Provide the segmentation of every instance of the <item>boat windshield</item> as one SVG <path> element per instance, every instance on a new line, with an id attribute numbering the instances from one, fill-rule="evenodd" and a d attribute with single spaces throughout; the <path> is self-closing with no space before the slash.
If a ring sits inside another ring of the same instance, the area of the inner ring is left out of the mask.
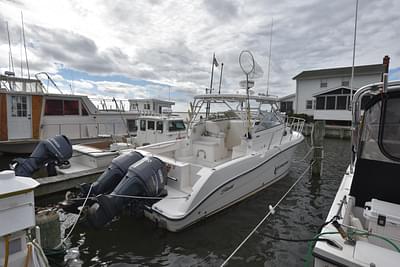
<path id="1" fill-rule="evenodd" d="M 278 125 L 282 124 L 282 123 L 276 113 L 272 112 L 264 112 L 262 113 L 263 117 L 259 122 L 256 122 L 256 125 L 255 132 L 263 131 L 264 130 L 269 129 Z"/>
<path id="2" fill-rule="evenodd" d="M 382 122 L 381 129 L 379 136 L 379 144 L 382 151 L 385 155 L 391 159 L 396 161 L 400 161 L 400 106 L 400 93 L 399 93 L 393 97 L 386 98 L 384 101 L 384 110 L 383 115 L 381 118 Z"/>
<path id="3" fill-rule="evenodd" d="M 375 96 L 375 100 L 372 99 L 369 106 L 367 105 L 364 115 L 364 119 L 362 127 L 362 134 L 360 142 L 360 154 L 361 158 L 384 161 L 400 161 L 400 94 L 397 92 L 398 96 L 389 93 L 387 98 L 382 98 L 379 96 Z"/>
<path id="4" fill-rule="evenodd" d="M 186 127 L 183 121 L 184 120 L 177 120 L 175 121 L 169 121 L 168 124 L 168 128 L 170 132 L 177 131 L 183 131 L 187 128 Z"/>

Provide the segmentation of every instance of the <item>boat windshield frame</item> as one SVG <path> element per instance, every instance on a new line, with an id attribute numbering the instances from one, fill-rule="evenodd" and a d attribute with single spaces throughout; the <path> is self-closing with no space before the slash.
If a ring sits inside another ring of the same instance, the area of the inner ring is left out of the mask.
<path id="1" fill-rule="evenodd" d="M 191 109 L 189 113 L 189 117 L 187 130 L 190 131 L 193 127 L 194 123 L 201 119 L 209 120 L 238 119 L 243 121 L 248 120 L 247 115 L 247 103 L 248 99 L 252 103 L 257 103 L 257 107 L 250 107 L 251 120 L 257 119 L 262 121 L 263 115 L 262 105 L 269 104 L 271 107 L 271 112 L 280 119 L 278 104 L 277 106 L 278 99 L 277 97 L 258 95 L 251 95 L 249 96 L 241 94 L 206 94 L 204 95 L 198 95 L 194 97 L 194 101 L 191 105 Z M 220 116 L 205 118 L 201 118 L 200 113 L 202 109 L 207 103 L 214 104 L 222 104 L 227 107 L 227 111 L 219 112 L 224 116 Z M 284 120 L 282 117 L 281 119 L 282 123 Z M 236 102 L 236 105 L 232 104 Z"/>
<path id="2" fill-rule="evenodd" d="M 373 157 L 383 161 L 391 161 L 400 162 L 400 156 L 395 156 L 386 149 L 384 144 L 386 140 L 383 136 L 386 128 L 384 121 L 386 117 L 387 101 L 391 99 L 400 99 L 400 81 L 393 81 L 387 83 L 386 87 L 383 82 L 373 84 L 362 87 L 356 93 L 353 100 L 353 116 L 352 120 L 353 140 L 353 155 L 361 158 L 368 157 L 368 153 L 374 153 Z M 365 142 L 368 139 L 375 141 L 375 148 L 370 151 L 366 151 Z M 365 107 L 364 113 L 361 110 L 361 100 L 366 96 L 370 96 L 370 99 Z M 373 120 L 377 127 L 371 125 L 371 116 L 374 116 Z M 373 130 L 373 126 L 378 129 Z M 400 154 L 396 151 L 396 155 Z"/>

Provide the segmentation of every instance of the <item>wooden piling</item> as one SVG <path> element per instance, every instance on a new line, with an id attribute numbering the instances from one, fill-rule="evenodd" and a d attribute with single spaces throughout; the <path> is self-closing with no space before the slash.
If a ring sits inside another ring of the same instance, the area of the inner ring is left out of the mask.
<path id="1" fill-rule="evenodd" d="M 54 249 L 58 245 L 61 243 L 61 229 L 59 217 L 58 213 L 54 210 L 45 210 L 39 211 L 36 215 L 36 225 L 40 227 L 40 234 L 41 240 L 40 240 L 42 248 L 46 250 Z"/>
<path id="2" fill-rule="evenodd" d="M 323 142 L 325 127 L 325 121 L 315 121 L 314 124 L 312 135 L 312 144 L 314 148 L 313 153 L 313 163 L 314 161 L 312 168 L 312 177 L 321 177 L 322 171 L 323 146 Z"/>

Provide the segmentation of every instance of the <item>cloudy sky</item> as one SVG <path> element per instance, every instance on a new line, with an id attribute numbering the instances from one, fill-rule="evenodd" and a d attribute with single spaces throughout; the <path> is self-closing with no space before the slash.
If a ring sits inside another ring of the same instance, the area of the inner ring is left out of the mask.
<path id="1" fill-rule="evenodd" d="M 16 75 L 20 75 L 21 49 L 21 10 L 24 17 L 27 52 L 31 74 L 43 71 L 49 72 L 64 92 L 86 94 L 99 97 L 134 98 L 155 97 L 177 101 L 176 110 L 186 110 L 188 102 L 194 94 L 203 93 L 205 88 L 209 87 L 212 57 L 214 52 L 219 63 L 224 62 L 222 92 L 238 92 L 238 82 L 245 78 L 238 63 L 238 56 L 243 49 L 251 50 L 256 60 L 264 71 L 264 75 L 256 80 L 256 92 L 265 92 L 267 83 L 269 44 L 271 32 L 271 21 L 273 16 L 273 32 L 270 83 L 270 94 L 281 96 L 295 92 L 295 83 L 291 78 L 303 70 L 347 66 L 351 66 L 352 58 L 355 0 L 304 0 L 300 1 L 290 0 L 184 0 L 176 1 L 148 0 L 124 1 L 112 0 L 90 1 L 72 0 L 64 1 L 38 0 L 32 1 L 0 0 L 0 69 L 2 73 L 9 68 L 9 51 L 6 22 L 9 26 Z M 390 79 L 400 79 L 400 38 L 398 34 L 400 25 L 400 1 L 388 0 L 359 0 L 359 13 L 356 58 L 356 64 L 380 64 L 384 55 L 391 56 L 391 68 Z M 218 87 L 220 67 L 215 69 L 214 87 Z M 28 75 L 24 66 L 23 75 Z"/>

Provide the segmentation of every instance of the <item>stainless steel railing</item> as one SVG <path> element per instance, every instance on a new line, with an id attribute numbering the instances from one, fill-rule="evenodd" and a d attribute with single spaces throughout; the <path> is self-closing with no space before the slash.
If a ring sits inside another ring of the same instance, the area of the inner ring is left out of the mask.
<path id="1" fill-rule="evenodd" d="M 296 117 L 285 117 L 285 126 L 289 128 L 293 131 L 300 132 L 300 134 L 303 130 L 305 123 L 305 119 Z"/>

